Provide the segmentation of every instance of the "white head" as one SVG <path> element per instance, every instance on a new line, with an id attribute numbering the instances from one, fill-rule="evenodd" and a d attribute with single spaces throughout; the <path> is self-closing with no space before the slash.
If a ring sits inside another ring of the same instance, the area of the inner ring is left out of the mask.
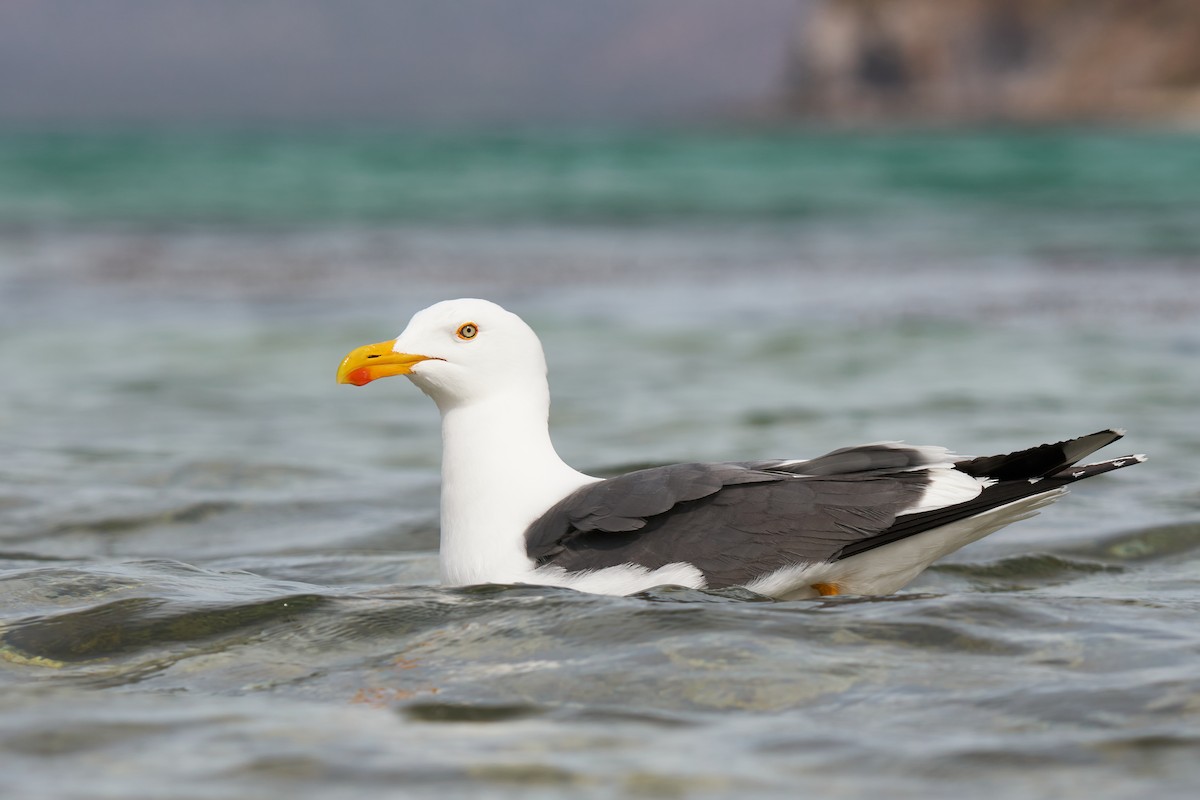
<path id="1" fill-rule="evenodd" d="M 533 330 L 516 315 L 489 301 L 477 299 L 459 299 L 440 302 L 415 314 L 403 332 L 394 340 L 361 347 L 348 354 L 338 369 L 337 382 L 363 385 L 381 377 L 405 375 L 436 402 L 442 411 L 511 392 L 546 391 L 546 365 L 541 344 Z"/>

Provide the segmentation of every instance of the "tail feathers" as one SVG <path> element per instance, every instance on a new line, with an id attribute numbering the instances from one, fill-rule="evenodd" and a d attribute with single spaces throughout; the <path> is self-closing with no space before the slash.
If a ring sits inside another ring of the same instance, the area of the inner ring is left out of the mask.
<path id="1" fill-rule="evenodd" d="M 964 519 L 985 513 L 996 508 L 1041 495 L 1049 502 L 1065 492 L 1065 487 L 1071 483 L 1145 461 L 1147 457 L 1139 454 L 1076 466 L 1076 461 L 1104 444 L 1093 446 L 1097 440 L 1115 441 L 1121 434 L 1116 431 L 1106 431 L 1055 445 L 1046 445 L 1011 455 L 1019 459 L 1047 448 L 1060 448 L 1066 458 L 1075 458 L 1065 465 L 1061 464 L 1049 474 L 996 479 L 995 473 L 978 474 L 965 470 L 977 477 L 992 478 L 995 482 L 985 487 L 976 498 L 963 503 L 898 517 L 894 524 L 876 536 L 848 544 L 836 557 L 841 559 Z M 975 459 L 967 465 L 987 459 Z M 989 457 L 1001 460 L 1007 456 Z"/>
<path id="2" fill-rule="evenodd" d="M 1012 453 L 976 458 L 955 463 L 956 469 L 978 478 L 988 478 L 998 481 L 1040 479 L 1059 475 L 1083 458 L 1123 437 L 1124 431 L 1117 429 L 1108 429 L 1084 436 L 1051 444 L 1045 444 Z"/>

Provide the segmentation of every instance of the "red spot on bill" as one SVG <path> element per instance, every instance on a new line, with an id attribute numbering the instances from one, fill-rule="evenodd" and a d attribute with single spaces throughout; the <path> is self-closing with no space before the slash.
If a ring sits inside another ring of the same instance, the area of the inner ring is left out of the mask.
<path id="1" fill-rule="evenodd" d="M 372 381 L 371 371 L 369 367 L 361 367 L 350 372 L 347 377 L 348 381 L 354 385 L 361 386 L 366 384 Z"/>

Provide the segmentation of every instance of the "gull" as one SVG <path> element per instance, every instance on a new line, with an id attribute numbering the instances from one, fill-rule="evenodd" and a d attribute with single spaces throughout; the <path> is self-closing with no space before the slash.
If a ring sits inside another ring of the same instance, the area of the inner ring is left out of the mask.
<path id="1" fill-rule="evenodd" d="M 958 457 L 943 447 L 884 442 L 842 448 L 815 458 L 672 464 L 603 479 L 577 471 L 559 458 L 549 434 L 550 397 L 544 352 L 536 333 L 518 316 L 487 300 L 460 299 L 440 302 L 415 314 L 398 338 L 353 349 L 338 367 L 337 381 L 360 386 L 384 377 L 406 375 L 440 410 L 442 435 L 440 569 L 443 584 L 519 583 L 559 586 L 600 594 L 634 594 L 666 583 L 705 590 L 739 587 L 778 599 L 797 599 L 839 595 L 882 595 L 897 592 L 935 561 L 1011 523 L 1028 518 L 1063 495 L 1071 483 L 1146 460 L 1141 454 L 1081 465 L 1079 460 L 1122 437 L 1124 431 L 1112 429 L 1001 455 L 975 458 Z"/>

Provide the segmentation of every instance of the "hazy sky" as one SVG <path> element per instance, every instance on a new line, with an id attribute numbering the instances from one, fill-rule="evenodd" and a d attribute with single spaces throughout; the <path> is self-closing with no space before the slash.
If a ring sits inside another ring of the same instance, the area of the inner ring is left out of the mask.
<path id="1" fill-rule="evenodd" d="M 0 0 L 0 122 L 27 124 L 377 122 L 418 125 L 559 122 L 621 122 L 701 116 L 760 103 L 778 90 L 785 70 L 786 52 L 804 0 Z"/>

